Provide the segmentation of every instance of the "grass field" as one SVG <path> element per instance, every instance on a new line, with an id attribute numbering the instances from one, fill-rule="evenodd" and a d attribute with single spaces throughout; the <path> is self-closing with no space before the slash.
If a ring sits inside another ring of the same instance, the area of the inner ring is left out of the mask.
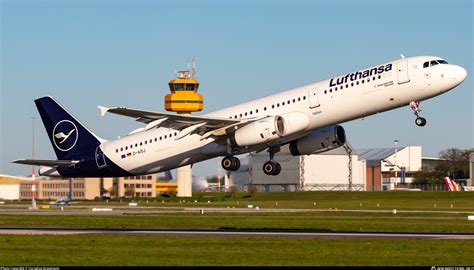
<path id="1" fill-rule="evenodd" d="M 280 238 L 213 238 L 189 237 L 105 236 L 0 236 L 0 266 L 13 265 L 85 266 L 98 265 L 119 266 L 136 265 L 207 266 L 211 265 L 228 266 L 304 266 L 327 265 L 352 266 L 421 265 L 429 266 L 434 265 L 474 265 L 474 258 L 471 253 L 474 248 L 474 241 L 434 240 L 362 240 L 347 239 L 343 240 Z"/>
<path id="2" fill-rule="evenodd" d="M 0 226 L 38 226 L 84 228 L 179 228 L 208 229 L 231 228 L 264 229 L 270 228 L 275 229 L 305 229 L 329 231 L 356 231 L 373 232 L 377 231 L 392 232 L 474 232 L 474 221 L 468 221 L 466 216 L 460 217 L 453 215 L 445 217 L 439 216 L 427 216 L 423 217 L 412 215 L 387 216 L 391 214 L 366 214 L 362 215 L 355 213 L 327 213 L 323 214 L 313 213 L 209 213 L 202 215 L 194 213 L 171 213 L 167 214 L 129 216 L 76 216 L 72 215 L 58 216 L 35 215 L 31 216 L 0 215 Z"/>
<path id="3" fill-rule="evenodd" d="M 280 266 L 291 265 L 301 266 L 308 265 L 378 265 L 382 266 L 397 265 L 474 265 L 474 259 L 470 252 L 474 247 L 474 241 L 464 240 L 322 239 L 246 237 L 242 238 L 225 237 L 221 238 L 154 236 L 28 236 L 0 235 L 0 265 L 192 265 L 242 265 L 246 266 L 257 265 Z M 234 199 L 223 193 L 195 193 L 193 198 L 160 198 L 156 200 L 139 201 L 139 206 L 170 207 L 247 207 L 248 203 L 261 208 L 334 209 L 329 212 L 266 213 L 256 210 L 249 213 L 207 213 L 203 215 L 189 212 L 157 213 L 144 212 L 143 208 L 135 211 L 129 208 L 128 215 L 107 216 L 66 214 L 75 207 L 65 207 L 64 215 L 0 215 L 0 226 L 31 226 L 91 228 L 183 228 L 206 229 L 231 228 L 278 229 L 340 231 L 447 232 L 474 232 L 474 221 L 467 221 L 467 213 L 449 213 L 445 211 L 463 211 L 474 212 L 474 192 L 296 192 L 292 193 L 258 193 L 253 198 L 244 193 L 238 193 Z M 430 211 L 421 213 L 386 213 L 342 212 L 341 209 L 364 210 L 411 210 Z M 99 202 L 81 202 L 76 211 L 88 211 L 87 206 L 97 205 Z M 99 204 L 126 208 L 128 202 L 110 202 Z M 60 211 L 56 208 L 44 212 Z M 8 202 L 3 208 L 12 206 Z"/>

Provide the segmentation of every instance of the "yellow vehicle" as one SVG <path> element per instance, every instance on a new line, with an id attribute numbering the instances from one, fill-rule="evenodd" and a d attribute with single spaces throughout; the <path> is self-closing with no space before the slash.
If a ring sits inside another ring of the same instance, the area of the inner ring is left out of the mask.
<path id="1" fill-rule="evenodd" d="M 180 113 L 190 113 L 196 111 L 203 111 L 203 96 L 197 93 L 199 86 L 199 82 L 195 79 L 193 74 L 192 78 L 189 70 L 185 70 L 183 71 L 178 71 L 177 79 L 169 81 L 169 85 L 171 93 L 165 96 L 165 109 L 168 111 L 174 111 Z"/>
<path id="2" fill-rule="evenodd" d="M 156 182 L 156 193 L 159 194 L 166 193 L 172 191 L 177 192 L 178 190 L 178 188 L 177 183 L 162 182 L 158 182 L 157 184 Z"/>

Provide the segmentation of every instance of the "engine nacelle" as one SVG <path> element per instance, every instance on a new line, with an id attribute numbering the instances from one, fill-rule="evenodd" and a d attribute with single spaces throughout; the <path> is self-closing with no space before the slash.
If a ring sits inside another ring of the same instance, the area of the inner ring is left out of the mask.
<path id="1" fill-rule="evenodd" d="M 346 141 L 345 131 L 342 126 L 336 125 L 327 127 L 316 130 L 304 137 L 300 139 L 293 141 L 289 144 L 289 148 L 292 155 L 296 156 L 303 155 L 307 155 L 325 152 L 334 149 L 343 145 Z"/>
<path id="2" fill-rule="evenodd" d="M 248 146 L 261 144 L 280 138 L 280 137 L 289 135 L 303 131 L 309 126 L 309 119 L 305 114 L 297 112 L 293 112 L 277 116 L 270 116 L 250 123 L 238 129 L 231 138 L 232 142 L 235 146 Z"/>
<path id="3" fill-rule="evenodd" d="M 236 130 L 235 134 L 231 137 L 233 145 L 240 146 L 247 146 L 259 144 L 278 138 L 283 135 L 284 131 L 284 119 L 280 116 L 270 116 L 250 123 Z"/>

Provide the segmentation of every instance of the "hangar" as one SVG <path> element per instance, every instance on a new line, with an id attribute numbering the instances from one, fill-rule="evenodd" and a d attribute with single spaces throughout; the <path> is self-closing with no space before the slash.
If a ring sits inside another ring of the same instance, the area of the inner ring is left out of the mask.
<path id="1" fill-rule="evenodd" d="M 422 160 L 426 159 L 432 162 L 432 158 L 422 158 L 422 146 L 411 146 L 391 148 L 356 149 L 348 143 L 342 147 L 326 152 L 314 155 L 296 156 L 291 155 L 287 146 L 283 147 L 279 153 L 275 155 L 275 160 L 281 164 L 282 172 L 276 176 L 269 176 L 263 173 L 261 168 L 268 159 L 268 152 L 261 152 L 239 157 L 242 161 L 240 170 L 233 172 L 229 172 L 227 186 L 236 186 L 242 191 L 249 185 L 256 185 L 259 191 L 318 191 L 325 190 L 354 191 L 378 191 L 393 190 L 412 182 L 414 173 L 422 168 Z"/>
<path id="2" fill-rule="evenodd" d="M 281 164 L 282 170 L 280 174 L 276 176 L 270 176 L 263 173 L 262 169 L 263 165 L 268 159 L 268 152 L 254 153 L 241 157 L 241 168 L 237 171 L 229 173 L 229 186 L 238 186 L 241 191 L 245 185 L 251 184 L 257 186 L 259 191 L 305 191 L 328 190 L 344 190 L 361 191 L 365 190 L 365 161 L 360 159 L 355 149 L 349 143 L 343 146 L 324 153 L 313 155 L 293 156 L 290 152 L 288 146 L 283 146 L 280 152 L 275 155 L 275 160 Z"/>

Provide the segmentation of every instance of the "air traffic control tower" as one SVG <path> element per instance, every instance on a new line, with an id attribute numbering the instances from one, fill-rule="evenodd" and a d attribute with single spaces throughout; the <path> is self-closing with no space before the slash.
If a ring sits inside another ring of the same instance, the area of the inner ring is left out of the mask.
<path id="1" fill-rule="evenodd" d="M 192 70 L 186 70 L 178 71 L 176 79 L 169 81 L 170 93 L 166 95 L 164 99 L 165 109 L 168 111 L 173 111 L 179 114 L 189 115 L 193 112 L 198 111 L 202 111 L 203 107 L 203 99 L 202 95 L 198 94 L 197 91 L 199 87 L 199 83 L 195 77 L 195 63 L 193 59 L 192 66 Z M 177 184 L 178 188 L 177 197 L 192 197 L 192 173 L 191 164 L 177 169 Z"/>

